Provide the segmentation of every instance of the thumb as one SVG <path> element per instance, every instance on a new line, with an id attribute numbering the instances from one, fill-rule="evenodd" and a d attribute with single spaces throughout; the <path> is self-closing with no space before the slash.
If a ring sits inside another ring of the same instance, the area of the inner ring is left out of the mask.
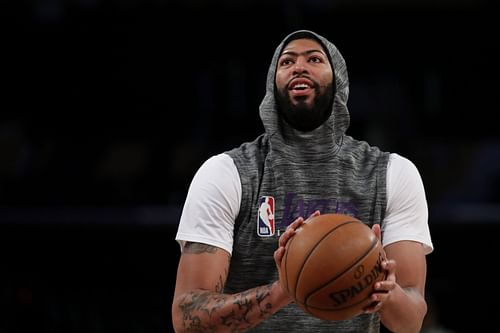
<path id="1" fill-rule="evenodd" d="M 381 240 L 381 229 L 379 224 L 375 224 L 372 226 L 372 230 L 375 234 L 378 239 Z"/>

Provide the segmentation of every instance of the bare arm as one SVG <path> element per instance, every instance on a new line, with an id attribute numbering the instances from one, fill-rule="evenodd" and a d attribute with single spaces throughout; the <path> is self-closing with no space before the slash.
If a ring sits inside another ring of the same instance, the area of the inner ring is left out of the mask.
<path id="1" fill-rule="evenodd" d="M 375 289 L 381 292 L 372 295 L 374 301 L 379 301 L 379 304 L 370 311 L 378 311 L 382 322 L 384 326 L 393 332 L 419 332 L 427 311 L 427 304 L 425 300 L 426 266 L 426 260 L 423 245 L 417 242 L 409 241 L 401 241 L 389 245 L 384 248 L 388 259 L 382 266 L 389 271 L 386 281 L 375 283 Z M 374 230 L 376 234 L 380 235 L 379 225 Z"/>
<path id="2" fill-rule="evenodd" d="M 390 299 L 380 308 L 380 316 L 383 323 L 387 328 L 394 332 L 419 332 L 421 328 L 427 309 L 424 292 L 426 279 L 426 260 L 423 245 L 419 243 L 410 241 L 402 241 L 386 246 L 385 251 L 389 259 L 388 265 L 398 265 L 393 268 L 397 271 L 395 288 L 391 292 Z"/>
<path id="3" fill-rule="evenodd" d="M 178 268 L 176 285 L 172 307 L 172 315 L 175 332 L 239 332 L 255 326 L 290 302 L 288 297 L 277 281 L 271 284 L 257 287 L 240 293 L 230 295 L 222 293 L 228 274 L 230 255 L 225 251 L 216 247 L 198 243 L 187 243 L 181 256 Z"/>

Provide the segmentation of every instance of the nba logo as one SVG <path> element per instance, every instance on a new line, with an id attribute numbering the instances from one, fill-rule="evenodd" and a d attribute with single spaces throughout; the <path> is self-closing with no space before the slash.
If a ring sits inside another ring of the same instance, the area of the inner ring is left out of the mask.
<path id="1" fill-rule="evenodd" d="M 275 231 L 275 220 L 274 216 L 275 202 L 273 197 L 269 196 L 262 196 L 259 200 L 259 204 L 257 220 L 257 232 L 258 236 L 265 237 L 269 237 L 274 235 Z"/>

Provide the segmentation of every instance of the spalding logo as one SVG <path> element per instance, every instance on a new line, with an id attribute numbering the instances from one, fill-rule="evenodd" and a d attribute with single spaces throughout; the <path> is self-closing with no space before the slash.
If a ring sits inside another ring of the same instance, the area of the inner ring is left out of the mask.
<path id="1" fill-rule="evenodd" d="M 333 293 L 330 293 L 330 297 L 333 301 L 335 306 L 340 306 L 348 301 L 353 298 L 362 291 L 373 284 L 373 283 L 383 271 L 381 264 L 382 260 L 383 260 L 382 253 L 380 253 L 376 263 L 368 273 L 369 274 L 364 274 L 365 270 L 364 266 L 362 265 L 357 266 L 354 273 L 355 278 L 358 280 L 357 283 L 349 287 Z"/>

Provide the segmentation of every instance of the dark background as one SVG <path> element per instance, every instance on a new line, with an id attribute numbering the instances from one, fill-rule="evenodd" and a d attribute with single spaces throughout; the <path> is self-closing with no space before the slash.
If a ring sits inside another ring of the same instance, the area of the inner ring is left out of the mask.
<path id="1" fill-rule="evenodd" d="M 499 53 L 496 6 L 490 1 L 392 1 L 288 1 L 167 1 L 40 0 L 1 2 L 0 136 L 0 332 L 171 332 L 170 310 L 179 250 L 174 240 L 178 219 L 191 177 L 205 158 L 255 138 L 263 129 L 257 110 L 265 91 L 265 77 L 274 49 L 285 35 L 298 28 L 312 29 L 334 42 L 345 58 L 349 69 L 351 126 L 348 134 L 411 159 L 419 167 L 426 189 L 435 252 L 428 256 L 429 328 L 435 315 L 438 324 L 456 332 L 485 331 L 496 322 L 497 279 L 494 272 L 500 223 L 500 134 L 498 128 Z"/>

